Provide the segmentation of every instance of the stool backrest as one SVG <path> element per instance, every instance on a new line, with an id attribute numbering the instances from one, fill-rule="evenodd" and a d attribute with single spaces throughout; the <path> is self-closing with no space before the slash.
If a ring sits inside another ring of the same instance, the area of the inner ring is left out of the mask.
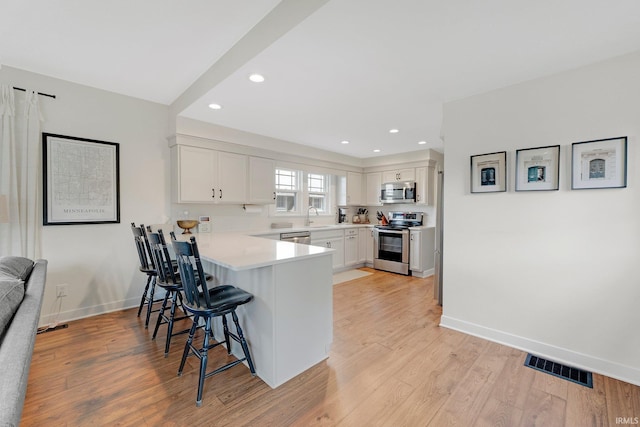
<path id="1" fill-rule="evenodd" d="M 140 224 L 140 229 L 142 233 L 143 239 L 147 252 L 149 255 L 150 260 L 152 268 L 156 268 L 155 263 L 151 254 L 151 249 L 148 241 L 147 234 L 147 230 L 143 224 Z"/>
<path id="2" fill-rule="evenodd" d="M 171 259 L 161 229 L 157 232 L 159 233 L 151 232 L 147 234 L 147 238 L 155 264 L 158 276 L 161 282 L 171 284 L 178 284 L 178 278 L 172 265 Z"/>
<path id="3" fill-rule="evenodd" d="M 199 296 L 202 292 L 207 309 L 212 307 L 206 282 L 206 276 L 203 269 L 195 237 L 192 236 L 189 241 L 182 241 L 172 240 L 172 243 L 179 269 L 184 294 L 187 301 L 191 306 L 201 308 L 202 306 Z"/>
<path id="4" fill-rule="evenodd" d="M 153 261 L 149 258 L 151 257 L 150 253 L 147 249 L 146 236 L 145 238 L 144 227 L 136 227 L 134 223 L 131 223 L 131 229 L 133 234 L 137 252 L 139 257 L 140 265 L 141 269 L 147 270 L 151 270 L 155 269 Z"/>

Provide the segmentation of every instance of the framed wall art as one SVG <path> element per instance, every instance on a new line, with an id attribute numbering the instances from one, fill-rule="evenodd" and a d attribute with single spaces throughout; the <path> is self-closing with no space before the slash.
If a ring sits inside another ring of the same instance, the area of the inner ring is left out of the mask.
<path id="1" fill-rule="evenodd" d="M 471 193 L 501 192 L 505 192 L 507 188 L 506 163 L 506 151 L 471 156 L 471 185 L 470 189 Z"/>
<path id="2" fill-rule="evenodd" d="M 620 188 L 627 187 L 627 137 L 612 138 L 574 143 L 572 145 L 572 189 L 589 189 Z"/>
<path id="3" fill-rule="evenodd" d="M 119 167 L 119 144 L 115 143 L 47 133 L 43 133 L 43 182 L 44 210 L 43 225 L 63 225 L 109 223 L 120 223 Z"/>
<path id="4" fill-rule="evenodd" d="M 559 167 L 560 145 L 550 146 L 533 148 L 516 150 L 516 191 L 538 191 L 559 190 Z"/>

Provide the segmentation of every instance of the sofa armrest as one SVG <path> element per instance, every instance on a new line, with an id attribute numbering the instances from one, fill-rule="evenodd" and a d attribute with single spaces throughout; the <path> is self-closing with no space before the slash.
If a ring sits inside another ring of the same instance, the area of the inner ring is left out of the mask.
<path id="1" fill-rule="evenodd" d="M 11 322 L 5 331 L 4 335 L 0 337 L 0 364 L 2 371 L 0 378 L 0 426 L 18 426 L 20 421 L 25 397 L 31 360 L 37 331 L 46 279 L 47 261 L 38 259 L 25 285 L 25 295 Z"/>

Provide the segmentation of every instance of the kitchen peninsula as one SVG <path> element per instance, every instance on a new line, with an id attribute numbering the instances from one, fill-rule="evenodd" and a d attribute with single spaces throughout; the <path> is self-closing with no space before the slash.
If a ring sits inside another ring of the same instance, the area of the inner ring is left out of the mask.
<path id="1" fill-rule="evenodd" d="M 253 294 L 254 298 L 250 303 L 238 308 L 237 312 L 251 351 L 257 374 L 270 387 L 275 388 L 328 357 L 333 334 L 332 273 L 332 249 L 273 240 L 236 233 L 208 233 L 195 235 L 205 271 L 213 274 L 219 284 L 232 284 Z M 218 340 L 222 334 L 221 324 L 216 322 L 215 330 Z M 186 239 L 191 235 L 179 235 L 178 239 Z M 241 348 L 232 345 L 235 354 Z"/>

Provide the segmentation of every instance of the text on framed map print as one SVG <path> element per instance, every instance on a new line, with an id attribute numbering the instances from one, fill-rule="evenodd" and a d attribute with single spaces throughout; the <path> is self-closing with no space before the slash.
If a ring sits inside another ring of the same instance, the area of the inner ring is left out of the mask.
<path id="1" fill-rule="evenodd" d="M 43 182 L 44 204 L 43 225 L 63 225 L 109 223 L 120 223 L 119 176 L 119 143 L 114 143 L 61 135 L 43 133 Z"/>

